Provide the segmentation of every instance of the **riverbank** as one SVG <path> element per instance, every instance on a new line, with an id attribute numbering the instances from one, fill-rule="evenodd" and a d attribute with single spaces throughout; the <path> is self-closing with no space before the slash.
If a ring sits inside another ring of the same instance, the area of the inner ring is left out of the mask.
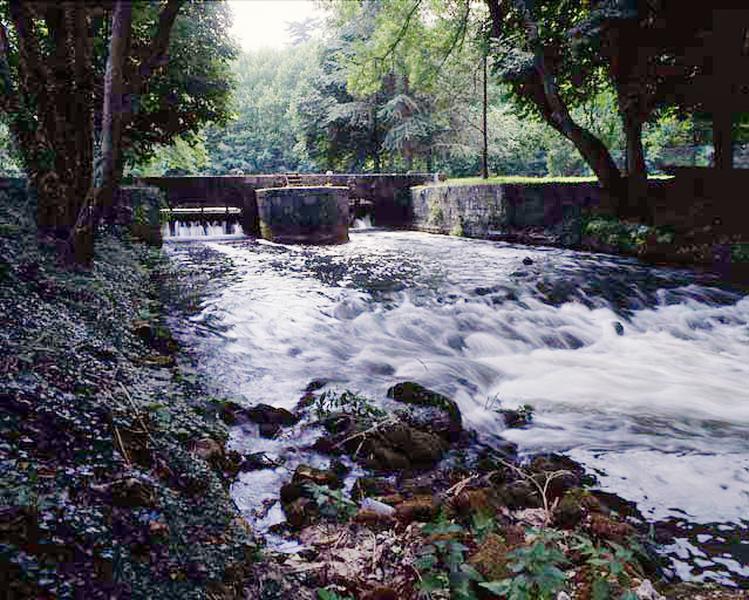
<path id="1" fill-rule="evenodd" d="M 217 401 L 201 384 L 206 370 L 194 348 L 179 347 L 168 330 L 182 328 L 203 336 L 225 330 L 220 317 L 206 323 L 189 318 L 201 310 L 203 288 L 232 267 L 201 252 L 199 277 L 191 277 L 154 250 L 109 233 L 101 239 L 91 273 L 69 273 L 56 267 L 52 253 L 38 248 L 23 199 L 7 199 L 1 203 L 2 307 L 7 323 L 2 332 L 2 507 L 1 515 L 3 586 L 14 597 L 40 597 L 289 598 L 410 598 L 425 588 L 432 597 L 490 597 L 491 589 L 478 584 L 521 585 L 521 575 L 558 584 L 560 569 L 571 597 L 585 598 L 594 588 L 649 593 L 646 578 L 659 587 L 656 564 L 635 556 L 630 534 L 642 544 L 651 543 L 624 502 L 585 491 L 589 482 L 576 464 L 562 457 L 542 456 L 522 466 L 510 443 L 503 451 L 483 447 L 449 398 L 418 391 L 418 397 L 441 398 L 436 405 L 426 407 L 393 389 L 389 414 L 361 395 L 337 395 L 315 382 L 292 412 Z M 286 522 L 270 532 L 278 538 L 307 546 L 291 553 L 260 549 L 226 489 L 237 473 L 269 473 L 285 471 L 281 498 Z M 276 464 L 257 447 L 226 450 L 227 436 L 244 428 L 286 447 L 287 456 L 303 454 L 285 437 L 293 428 L 302 432 L 322 462 L 311 465 Z M 711 597 L 678 589 L 668 598 L 741 598 L 741 592 L 718 591 Z M 509 410 L 500 417 L 521 429 L 532 414 Z M 175 296 L 185 305 L 186 313 L 174 313 Z M 277 261 L 284 249 L 271 249 Z M 326 278 L 336 273 L 326 265 Z"/>
<path id="2" fill-rule="evenodd" d="M 226 489 L 233 463 L 223 449 L 228 432 L 211 410 L 210 399 L 184 375 L 175 360 L 177 346 L 163 323 L 160 280 L 165 264 L 160 251 L 129 240 L 122 232 L 108 232 L 98 240 L 95 264 L 90 272 L 70 272 L 58 267 L 53 250 L 38 247 L 31 217 L 33 210 L 21 186 L 4 190 L 0 205 L 0 311 L 4 322 L 0 338 L 0 397 L 3 409 L 0 436 L 0 583 L 6 598 L 157 598 L 237 597 L 241 592 L 245 576 L 255 557 L 255 543 L 244 521 L 239 517 Z"/>
<path id="3" fill-rule="evenodd" d="M 649 177 L 649 195 L 637 218 L 625 220 L 617 218 L 610 199 L 602 192 L 594 178 L 574 177 L 541 178 L 523 177 L 496 177 L 485 180 L 474 178 L 455 179 L 411 188 L 414 229 L 422 231 L 523 244 L 552 246 L 632 256 L 653 264 L 699 268 L 717 273 L 724 280 L 749 286 L 749 245 L 746 228 L 746 210 L 726 192 L 694 197 L 694 191 L 685 182 L 670 176 Z M 741 179 L 734 185 L 739 190 Z M 692 188 L 701 189 L 695 182 Z M 705 173 L 708 182 L 711 176 Z"/>

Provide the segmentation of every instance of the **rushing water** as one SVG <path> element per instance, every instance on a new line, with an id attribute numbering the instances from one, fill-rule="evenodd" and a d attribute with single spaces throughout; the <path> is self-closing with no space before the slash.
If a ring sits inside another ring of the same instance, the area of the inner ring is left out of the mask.
<path id="1" fill-rule="evenodd" d="M 678 530 L 675 543 L 667 548 L 675 572 L 683 577 L 746 584 L 749 573 L 749 296 L 715 286 L 691 272 L 648 267 L 631 260 L 602 255 L 404 232 L 366 231 L 353 233 L 349 244 L 331 247 L 291 247 L 250 240 L 173 245 L 170 251 L 187 269 L 206 270 L 207 256 L 226 259 L 233 265 L 216 276 L 201 309 L 180 337 L 200 358 L 200 367 L 223 393 L 242 396 L 248 404 L 263 402 L 292 409 L 309 380 L 325 379 L 378 398 L 396 381 L 413 380 L 456 398 L 467 426 L 476 429 L 486 442 L 512 439 L 524 451 L 554 450 L 567 452 L 597 475 L 602 488 L 636 502 L 644 515 Z M 237 504 L 261 526 L 281 519 L 279 506 L 257 512 L 263 500 L 269 507 L 285 472 L 280 469 L 244 474 L 233 491 Z M 531 427 L 506 430 L 495 408 L 531 404 L 536 411 Z M 290 440 L 260 440 L 243 432 L 233 440 L 239 449 L 279 454 Z"/>
<path id="2" fill-rule="evenodd" d="M 225 220 L 203 221 L 186 221 L 174 220 L 176 221 L 167 222 L 162 225 L 162 236 L 165 240 L 178 241 L 189 241 L 210 238 L 214 239 L 226 237 L 243 238 L 241 224 Z"/>

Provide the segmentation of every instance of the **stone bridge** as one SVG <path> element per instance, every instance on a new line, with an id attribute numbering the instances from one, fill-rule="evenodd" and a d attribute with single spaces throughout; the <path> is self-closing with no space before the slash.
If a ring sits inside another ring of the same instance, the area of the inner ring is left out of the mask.
<path id="1" fill-rule="evenodd" d="M 164 191 L 167 202 L 171 208 L 235 207 L 241 210 L 241 220 L 244 231 L 249 234 L 257 234 L 259 230 L 257 204 L 255 194 L 256 189 L 290 186 L 322 186 L 326 185 L 348 187 L 349 199 L 354 206 L 359 203 L 369 203 L 375 224 L 384 226 L 405 227 L 411 223 L 412 213 L 410 198 L 410 187 L 436 181 L 436 175 L 427 173 L 404 174 L 276 174 L 208 176 L 149 177 L 138 180 L 139 185 L 155 186 Z"/>

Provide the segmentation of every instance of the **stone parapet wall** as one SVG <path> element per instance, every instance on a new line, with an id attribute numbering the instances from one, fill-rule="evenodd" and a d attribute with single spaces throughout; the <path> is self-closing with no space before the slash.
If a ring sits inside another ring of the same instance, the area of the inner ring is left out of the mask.
<path id="1" fill-rule="evenodd" d="M 587 211 L 603 210 L 602 195 L 597 185 L 590 183 L 561 183 L 501 184 L 454 185 L 444 184 L 414 187 L 411 191 L 414 228 L 437 233 L 450 233 L 471 237 L 498 237 L 515 229 L 540 228 L 560 237 L 564 243 L 576 243 L 575 237 L 579 235 L 579 223 L 582 214 Z"/>

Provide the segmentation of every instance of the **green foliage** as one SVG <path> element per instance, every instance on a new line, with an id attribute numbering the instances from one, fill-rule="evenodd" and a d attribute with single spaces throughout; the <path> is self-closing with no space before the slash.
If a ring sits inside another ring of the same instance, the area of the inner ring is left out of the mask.
<path id="1" fill-rule="evenodd" d="M 333 390 L 326 390 L 315 399 L 312 410 L 316 417 L 320 420 L 334 413 L 341 412 L 353 417 L 359 422 L 363 424 L 381 419 L 387 416 L 385 411 L 373 405 L 370 400 L 365 397 L 348 390 L 340 392 Z"/>
<path id="2" fill-rule="evenodd" d="M 459 237 L 463 237 L 465 234 L 464 225 L 462 216 L 457 223 L 452 227 L 449 233 L 452 236 Z"/>
<path id="3" fill-rule="evenodd" d="M 22 165 L 21 159 L 11 137 L 8 126 L 4 123 L 0 122 L 0 176 L 7 177 L 19 177 L 23 176 Z"/>
<path id="4" fill-rule="evenodd" d="M 613 217 L 596 217 L 588 219 L 584 224 L 582 232 L 583 236 L 591 239 L 598 243 L 616 250 L 635 252 L 644 248 L 649 239 L 653 239 L 660 243 L 671 243 L 674 235 L 672 231 L 662 228 L 656 228 L 646 225 L 626 222 Z"/>
<path id="5" fill-rule="evenodd" d="M 344 491 L 341 489 L 334 490 L 326 486 L 311 483 L 307 483 L 304 487 L 308 490 L 318 507 L 322 516 L 328 519 L 342 522 L 346 522 L 355 516 L 358 508 L 355 502 L 346 497 Z"/>
<path id="6" fill-rule="evenodd" d="M 467 547 L 460 541 L 465 532 L 462 526 L 446 519 L 442 514 L 438 520 L 423 527 L 422 531 L 435 539 L 422 547 L 414 566 L 419 572 L 419 589 L 422 594 L 428 595 L 436 591 L 449 590 L 450 597 L 462 600 L 475 600 L 477 597 L 473 589 L 473 583 L 483 581 L 481 574 L 465 562 Z"/>
<path id="7" fill-rule="evenodd" d="M 140 163 L 129 170 L 128 175 L 140 177 L 184 175 L 193 175 L 199 173 L 209 166 L 210 160 L 204 142 L 204 135 L 187 137 L 174 137 L 172 145 L 160 146 L 156 147 L 148 160 Z"/>
<path id="8" fill-rule="evenodd" d="M 558 546 L 559 534 L 552 530 L 542 530 L 535 533 L 536 539 L 532 545 L 512 551 L 507 555 L 511 560 L 509 567 L 515 575 L 505 580 L 480 583 L 481 587 L 500 597 L 510 600 L 552 600 L 563 589 L 565 581 L 565 574 L 561 568 L 567 563 L 567 559 Z"/>
<path id="9" fill-rule="evenodd" d="M 316 44 L 309 42 L 284 50 L 263 50 L 242 54 L 233 64 L 233 70 L 237 83 L 232 105 L 234 119 L 225 126 L 210 126 L 205 133 L 205 145 L 210 158 L 210 165 L 203 170 L 213 174 L 300 171 L 312 171 L 312 165 L 299 140 L 296 106 L 313 91 L 317 84 L 318 54 Z"/>
<path id="10" fill-rule="evenodd" d="M 355 600 L 350 596 L 342 596 L 336 592 L 325 589 L 318 589 L 317 594 L 318 600 Z"/>
<path id="11" fill-rule="evenodd" d="M 614 585 L 617 584 L 626 590 L 618 595 L 618 600 L 629 600 L 635 596 L 630 590 L 626 589 L 632 582 L 628 569 L 636 569 L 635 551 L 610 542 L 607 546 L 596 546 L 588 537 L 577 535 L 572 549 L 582 555 L 594 576 L 592 584 L 592 600 L 610 600 L 614 598 L 615 592 Z"/>
<path id="12" fill-rule="evenodd" d="M 749 263 L 749 243 L 736 243 L 731 246 L 731 260 L 736 263 Z"/>
<path id="13" fill-rule="evenodd" d="M 225 125 L 230 115 L 230 102 L 234 81 L 231 65 L 237 54 L 237 49 L 229 33 L 232 16 L 225 2 L 185 2 L 176 19 L 169 44 L 169 60 L 164 68 L 155 74 L 144 94 L 137 98 L 134 121 L 124 130 L 123 137 L 128 165 L 143 164 L 158 154 L 163 147 L 174 143 L 194 145 L 200 132 L 208 124 Z M 162 7 L 157 3 L 138 4 L 133 15 L 133 47 L 135 51 L 149 42 L 155 30 L 157 11 Z"/>

